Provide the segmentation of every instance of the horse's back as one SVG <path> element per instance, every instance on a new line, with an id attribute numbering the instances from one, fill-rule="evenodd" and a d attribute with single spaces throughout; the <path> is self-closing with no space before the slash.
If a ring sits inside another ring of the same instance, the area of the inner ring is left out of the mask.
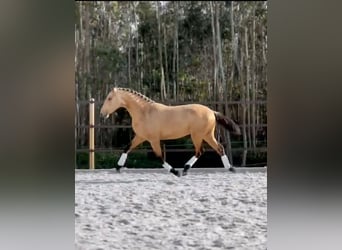
<path id="1" fill-rule="evenodd" d="M 204 119 L 204 118 L 208 118 L 209 119 L 213 117 L 213 110 L 212 110 L 206 106 L 205 106 L 201 104 L 188 104 L 184 105 L 175 106 L 180 110 L 183 109 L 184 111 L 184 112 L 188 113 L 188 115 L 196 117 Z"/>
<path id="2" fill-rule="evenodd" d="M 160 105 L 156 105 L 154 109 L 151 114 L 151 119 L 153 119 L 153 122 L 160 132 L 161 136 L 166 139 L 172 139 L 178 137 L 184 136 L 195 133 L 207 133 L 212 130 L 215 119 L 214 112 L 206 106 L 199 104 L 187 104 L 183 105 L 173 106 Z"/>
<path id="3" fill-rule="evenodd" d="M 160 111 L 158 111 L 160 115 L 165 115 L 169 118 L 176 118 L 178 117 L 183 118 L 187 117 L 190 118 L 201 117 L 203 118 L 207 116 L 209 118 L 213 117 L 213 110 L 203 105 L 199 104 L 185 104 L 183 105 L 171 106 L 161 105 L 156 108 Z"/>

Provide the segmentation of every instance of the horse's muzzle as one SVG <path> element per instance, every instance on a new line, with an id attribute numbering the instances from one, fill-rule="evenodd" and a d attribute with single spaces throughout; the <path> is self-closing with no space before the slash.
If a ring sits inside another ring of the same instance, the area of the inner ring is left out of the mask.
<path id="1" fill-rule="evenodd" d="M 100 117 L 105 120 L 106 119 L 110 116 L 109 115 L 108 113 L 100 113 Z"/>

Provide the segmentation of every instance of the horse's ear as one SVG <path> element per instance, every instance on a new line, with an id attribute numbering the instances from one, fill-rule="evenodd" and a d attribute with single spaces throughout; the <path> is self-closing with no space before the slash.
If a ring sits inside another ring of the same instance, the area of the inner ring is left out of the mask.
<path id="1" fill-rule="evenodd" d="M 113 92 L 117 92 L 117 88 L 115 86 L 113 89 Z"/>

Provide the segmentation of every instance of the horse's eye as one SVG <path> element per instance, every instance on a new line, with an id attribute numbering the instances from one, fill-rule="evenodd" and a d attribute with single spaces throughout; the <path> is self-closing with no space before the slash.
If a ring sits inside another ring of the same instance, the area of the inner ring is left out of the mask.
<path id="1" fill-rule="evenodd" d="M 112 99 L 113 98 L 109 97 L 108 100 L 111 101 Z"/>

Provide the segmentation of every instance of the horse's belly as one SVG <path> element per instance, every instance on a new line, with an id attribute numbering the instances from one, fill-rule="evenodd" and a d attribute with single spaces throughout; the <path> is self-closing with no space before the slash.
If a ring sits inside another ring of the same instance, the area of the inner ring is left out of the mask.
<path id="1" fill-rule="evenodd" d="M 185 136 L 190 134 L 189 129 L 185 127 L 179 126 L 163 126 L 161 129 L 159 126 L 155 127 L 154 126 L 144 127 L 140 126 L 137 124 L 133 124 L 132 128 L 135 134 L 144 139 L 149 140 L 152 138 L 158 138 L 161 140 L 166 140 L 177 139 Z M 159 134 L 158 132 L 159 129 Z"/>
<path id="2" fill-rule="evenodd" d="M 172 139 L 176 139 L 189 135 L 190 133 L 189 129 L 185 127 L 180 126 L 176 127 L 178 126 L 166 129 L 165 127 L 162 131 L 161 130 L 160 136 L 162 140 Z"/>
<path id="3" fill-rule="evenodd" d="M 160 135 L 161 139 L 177 139 L 189 135 L 193 127 L 193 123 L 196 122 L 195 116 L 190 113 L 186 113 L 184 114 L 171 114 L 167 116 L 165 116 L 163 123 L 159 123 Z"/>
<path id="4" fill-rule="evenodd" d="M 165 134 L 161 135 L 161 138 L 159 139 L 163 140 L 167 140 L 178 139 L 186 136 L 190 134 L 191 133 L 175 133 L 173 134 Z"/>

